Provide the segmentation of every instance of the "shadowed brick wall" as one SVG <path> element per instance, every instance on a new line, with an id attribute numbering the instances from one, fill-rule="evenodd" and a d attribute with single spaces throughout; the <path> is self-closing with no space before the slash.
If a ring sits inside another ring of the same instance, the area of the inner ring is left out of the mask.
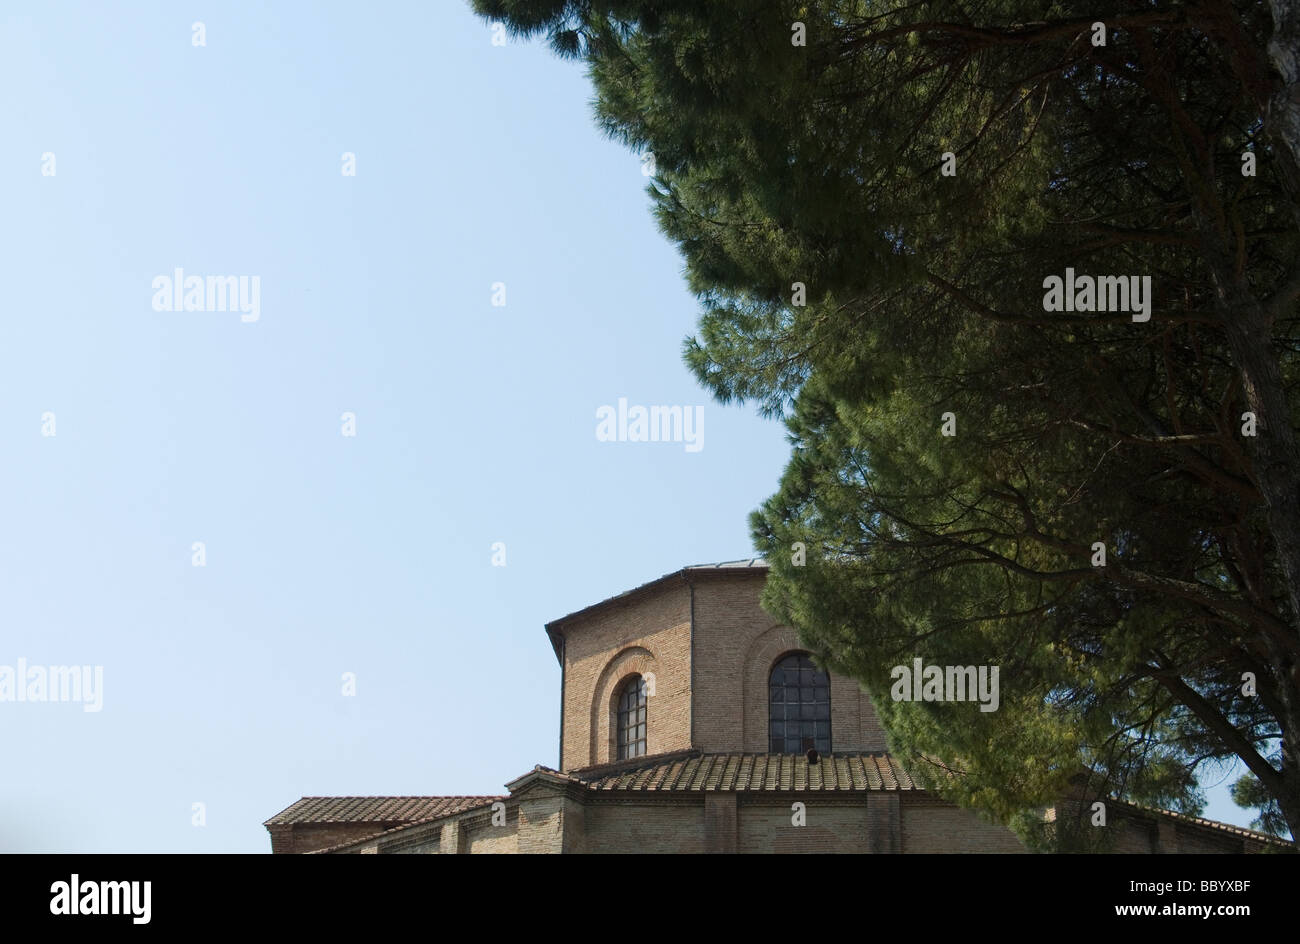
<path id="1" fill-rule="evenodd" d="M 935 798 L 902 794 L 901 801 L 902 853 L 1022 853 L 1028 851 L 1010 829 L 981 820 L 976 813 L 946 803 Z"/>

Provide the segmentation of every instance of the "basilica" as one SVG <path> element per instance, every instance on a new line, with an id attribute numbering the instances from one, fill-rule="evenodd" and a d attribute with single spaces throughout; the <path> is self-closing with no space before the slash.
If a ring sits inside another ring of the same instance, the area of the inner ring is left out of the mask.
<path id="1" fill-rule="evenodd" d="M 777 623 L 758 605 L 767 570 L 762 560 L 745 560 L 687 567 L 548 623 L 544 629 L 561 668 L 558 767 L 533 766 L 495 796 L 303 797 L 266 821 L 274 853 L 1022 853 L 1028 851 L 1012 831 L 920 788 L 891 753 L 871 699 L 853 680 L 818 669 L 792 629 Z M 1107 826 L 1114 852 L 1254 852 L 1291 843 L 1227 824 L 1112 801 Z"/>

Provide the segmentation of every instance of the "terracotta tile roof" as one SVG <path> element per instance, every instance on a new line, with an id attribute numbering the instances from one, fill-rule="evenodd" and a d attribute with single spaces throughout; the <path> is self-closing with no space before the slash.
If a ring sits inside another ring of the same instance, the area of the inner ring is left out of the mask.
<path id="1" fill-rule="evenodd" d="M 669 791 L 673 792 L 724 791 L 892 791 L 920 789 L 891 756 L 885 753 L 838 754 L 823 756 L 818 764 L 810 764 L 805 755 L 787 755 L 728 753 L 647 758 L 646 763 L 629 768 L 625 763 L 613 770 L 599 768 L 571 771 L 568 776 L 580 780 L 593 791 Z"/>
<path id="2" fill-rule="evenodd" d="M 689 571 L 707 571 L 723 569 L 747 569 L 766 570 L 768 566 L 764 558 L 758 557 L 709 564 L 689 565 L 685 569 Z"/>
<path id="3" fill-rule="evenodd" d="M 388 824 L 404 824 L 443 816 L 488 804 L 502 798 L 494 796 L 425 796 L 373 797 L 304 797 L 265 822 L 266 826 L 305 823 L 349 823 L 370 822 Z"/>
<path id="4" fill-rule="evenodd" d="M 317 854 L 330 853 L 366 845 L 382 837 L 436 823 L 443 819 L 484 807 L 490 803 L 510 799 L 505 796 L 484 796 L 482 797 L 429 798 L 425 799 L 469 800 L 480 801 L 461 806 L 450 805 L 426 817 L 392 825 L 386 824 L 372 832 L 312 851 L 306 854 Z"/>
<path id="5" fill-rule="evenodd" d="M 663 764 L 683 758 L 697 758 L 704 754 L 697 748 L 685 748 L 674 751 L 610 762 L 571 770 L 567 773 L 539 766 L 534 769 L 564 776 L 584 783 L 613 773 L 642 768 L 650 764 Z"/>

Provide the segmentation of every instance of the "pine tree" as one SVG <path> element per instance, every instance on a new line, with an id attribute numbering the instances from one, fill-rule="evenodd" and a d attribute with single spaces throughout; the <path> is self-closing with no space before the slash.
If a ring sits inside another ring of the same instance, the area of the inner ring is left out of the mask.
<path id="1" fill-rule="evenodd" d="M 1038 0 L 801 3 L 787 0 L 475 0 L 475 10 L 523 35 L 547 35 L 558 54 L 584 58 L 597 91 L 597 120 L 610 135 L 656 159 L 650 194 L 660 228 L 679 245 L 704 312 L 684 357 L 720 401 L 750 401 L 786 422 L 794 450 L 778 490 L 752 518 L 753 535 L 773 567 L 764 600 L 828 664 L 861 680 L 879 704 L 894 748 L 923 783 L 1009 822 L 1052 800 L 1083 765 L 1091 792 L 1196 811 L 1202 802 L 1195 775 L 1203 765 L 1238 757 L 1250 772 L 1238 796 L 1300 829 L 1300 439 L 1297 435 L 1300 268 L 1300 178 L 1287 95 L 1297 77 L 1278 74 L 1270 10 L 1260 3 L 1055 2 L 1046 13 Z M 974 704 L 890 699 L 892 668 L 919 658 L 932 665 L 999 665 L 1002 690 L 998 711 L 982 712 Z M 1083 293 L 1052 305 L 1050 277 L 1066 280 L 1075 276 L 1137 278 L 1108 286 L 1109 311 Z M 808 546 L 806 565 L 792 559 L 794 542 Z"/>

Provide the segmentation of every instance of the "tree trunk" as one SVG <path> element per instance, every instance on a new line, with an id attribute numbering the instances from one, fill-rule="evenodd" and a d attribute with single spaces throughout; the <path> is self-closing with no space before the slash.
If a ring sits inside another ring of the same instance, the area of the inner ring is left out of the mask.
<path id="1" fill-rule="evenodd" d="M 1274 23 L 1274 32 L 1268 46 L 1268 59 L 1281 78 L 1281 85 L 1269 99 L 1265 122 L 1269 134 L 1290 151 L 1291 160 L 1287 169 L 1293 176 L 1295 168 L 1300 164 L 1300 0 L 1271 0 L 1270 6 Z M 1293 196 L 1300 188 L 1300 182 L 1292 179 L 1290 191 Z"/>
<path id="2" fill-rule="evenodd" d="M 1290 611 L 1287 620 L 1293 632 L 1300 632 L 1300 440 L 1296 433 L 1277 355 L 1273 347 L 1273 320 L 1248 285 L 1233 276 L 1223 244 L 1211 227 L 1202 225 L 1204 244 L 1217 294 L 1217 308 L 1223 322 L 1234 364 L 1240 372 L 1247 406 L 1257 416 L 1256 436 L 1245 440 L 1252 459 L 1252 477 L 1264 501 L 1268 531 L 1271 536 Z M 1281 729 L 1281 788 L 1265 786 L 1277 801 L 1294 838 L 1300 839 L 1300 666 L 1292 654 L 1270 644 L 1276 696 L 1282 707 L 1277 720 Z"/>
<path id="3" fill-rule="evenodd" d="M 1273 538 L 1291 610 L 1288 621 L 1294 630 L 1300 620 L 1300 447 L 1291 418 L 1291 411 L 1276 354 L 1272 348 L 1272 329 L 1259 301 L 1238 286 L 1220 287 L 1224 325 L 1235 365 L 1240 370 L 1247 405 L 1257 418 L 1256 436 L 1245 441 L 1253 460 L 1253 477 L 1265 502 L 1269 530 Z"/>

